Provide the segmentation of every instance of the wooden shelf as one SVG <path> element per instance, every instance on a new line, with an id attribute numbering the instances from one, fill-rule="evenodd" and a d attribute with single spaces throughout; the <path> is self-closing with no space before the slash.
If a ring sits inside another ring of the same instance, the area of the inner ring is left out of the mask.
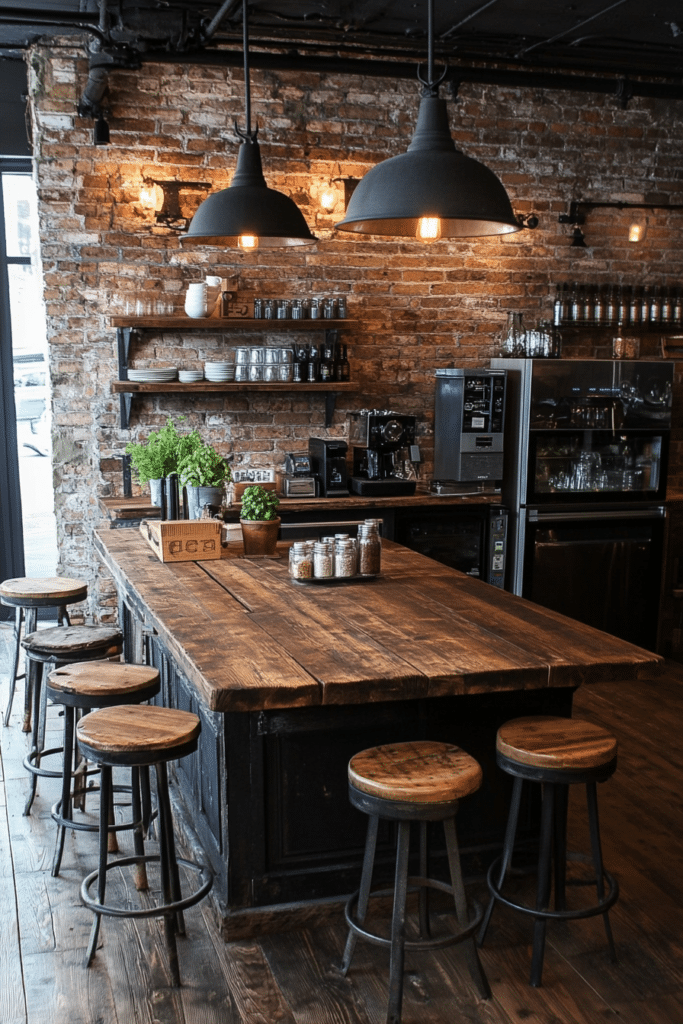
<path id="1" fill-rule="evenodd" d="M 150 383 L 123 381 L 119 380 L 111 383 L 111 393 L 170 393 L 241 392 L 256 391 L 288 393 L 309 392 L 307 393 L 352 391 L 357 389 L 357 385 L 353 382 L 233 382 L 219 383 L 207 381 L 188 383 L 175 382 L 161 383 Z"/>
<path id="2" fill-rule="evenodd" d="M 355 325 L 358 321 L 347 318 L 322 319 L 270 319 L 238 318 L 193 318 L 181 316 L 151 316 L 147 317 L 125 316 L 112 316 L 109 321 L 113 327 L 143 330 L 161 330 L 206 329 L 216 331 L 245 330 L 271 332 L 294 330 L 300 331 L 335 330 Z"/>

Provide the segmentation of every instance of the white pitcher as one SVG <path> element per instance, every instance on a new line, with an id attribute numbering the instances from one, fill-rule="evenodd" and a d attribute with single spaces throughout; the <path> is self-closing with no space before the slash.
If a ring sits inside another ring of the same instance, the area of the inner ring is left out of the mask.
<path id="1" fill-rule="evenodd" d="M 222 279 L 218 276 L 207 276 L 206 280 L 207 290 L 207 315 L 210 317 L 220 315 L 220 304 L 222 288 Z"/>
<path id="2" fill-rule="evenodd" d="M 187 288 L 184 308 L 187 316 L 194 318 L 201 318 L 207 316 L 207 284 L 203 282 L 190 283 Z"/>

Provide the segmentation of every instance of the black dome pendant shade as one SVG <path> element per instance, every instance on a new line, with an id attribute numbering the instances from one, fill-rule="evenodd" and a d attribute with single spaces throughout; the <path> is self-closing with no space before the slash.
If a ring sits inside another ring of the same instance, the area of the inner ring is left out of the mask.
<path id="1" fill-rule="evenodd" d="M 446 101 L 439 98 L 439 86 L 446 72 L 436 81 L 433 75 L 433 0 L 428 0 L 428 76 L 426 81 L 418 75 L 424 86 L 415 132 L 407 152 L 379 163 L 363 177 L 353 193 L 343 220 L 335 225 L 337 229 L 360 233 L 415 238 L 422 221 L 429 218 L 433 233 L 431 238 L 420 235 L 423 240 L 504 234 L 519 231 L 522 226 L 514 214 L 504 186 L 490 168 L 457 150 L 450 133 Z"/>
<path id="2" fill-rule="evenodd" d="M 241 130 L 235 123 L 235 129 L 241 140 L 235 173 L 229 187 L 211 194 L 201 203 L 181 241 L 184 245 L 201 244 L 237 246 L 247 249 L 299 246 L 313 243 L 318 240 L 310 231 L 303 215 L 293 200 L 284 194 L 267 186 L 263 173 L 259 145 L 257 139 L 258 129 L 251 130 L 250 89 L 248 58 L 248 33 L 247 0 L 243 0 L 244 71 L 245 83 L 246 131 Z"/>

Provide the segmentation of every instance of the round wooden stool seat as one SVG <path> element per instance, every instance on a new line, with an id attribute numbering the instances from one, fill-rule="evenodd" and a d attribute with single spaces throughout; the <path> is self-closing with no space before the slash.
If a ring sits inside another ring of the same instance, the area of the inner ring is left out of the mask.
<path id="1" fill-rule="evenodd" d="M 482 780 L 482 770 L 477 761 L 457 746 L 433 741 L 414 741 L 379 746 L 367 749 L 353 756 L 348 765 L 348 782 L 362 792 L 381 799 L 421 804 L 441 803 L 460 799 L 478 790 Z"/>
<path id="2" fill-rule="evenodd" d="M 84 754 L 91 760 L 112 765 L 151 764 L 175 759 L 195 749 L 200 731 L 200 720 L 194 713 L 164 707 L 127 705 L 107 708 L 90 713 L 81 719 L 77 728 L 78 742 Z"/>
<path id="3" fill-rule="evenodd" d="M 64 577 L 47 577 L 45 578 L 14 578 L 3 581 L 0 585 L 0 601 L 8 605 L 28 607 L 41 606 L 56 606 L 79 602 L 87 597 L 88 587 L 86 581 Z"/>
<path id="4" fill-rule="evenodd" d="M 94 650 L 120 649 L 123 639 L 121 631 L 117 627 L 90 625 L 74 625 L 76 626 L 58 627 L 36 631 L 25 636 L 22 644 L 32 657 L 42 657 L 49 661 L 51 654 L 63 662 L 69 660 L 72 654 L 75 661 L 83 655 L 89 658 Z"/>
<path id="5" fill-rule="evenodd" d="M 499 728 L 497 736 L 497 751 L 507 759 L 532 767 L 561 770 L 576 770 L 597 768 L 612 762 L 617 754 L 617 739 L 603 728 L 595 724 L 581 720 L 547 716 L 532 716 L 511 720 Z"/>
<path id="6" fill-rule="evenodd" d="M 102 661 L 75 662 L 58 668 L 48 676 L 49 696 L 54 700 L 82 707 L 102 707 L 106 704 L 131 700 L 145 700 L 159 691 L 159 671 L 151 666 Z"/>

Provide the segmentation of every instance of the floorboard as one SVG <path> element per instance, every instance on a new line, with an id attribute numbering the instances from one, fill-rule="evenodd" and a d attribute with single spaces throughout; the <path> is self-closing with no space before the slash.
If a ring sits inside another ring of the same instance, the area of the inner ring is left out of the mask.
<path id="1" fill-rule="evenodd" d="M 191 909 L 186 915 L 187 937 L 178 939 L 182 988 L 172 989 L 160 921 L 103 919 L 95 964 L 87 970 L 83 962 L 93 916 L 80 901 L 80 880 L 96 866 L 93 834 L 68 832 L 60 877 L 50 876 L 55 827 L 49 812 L 58 792 L 55 780 L 41 780 L 31 816 L 23 815 L 28 782 L 22 763 L 29 739 L 21 730 L 22 687 L 19 683 L 10 726 L 0 731 L 0 979 L 0 1021 L 4 1024 L 174 1024 L 385 1024 L 389 966 L 385 950 L 359 942 L 347 977 L 338 970 L 345 941 L 344 923 L 265 937 L 261 941 L 225 943 L 219 935 L 209 903 Z M 609 961 L 601 918 L 549 926 L 543 988 L 528 987 L 532 923 L 498 906 L 481 956 L 494 993 L 490 1002 L 478 999 L 457 946 L 428 956 L 406 955 L 403 1024 L 599 1024 L 682 1024 L 683 1014 L 683 774 L 680 733 L 683 705 L 683 666 L 672 663 L 657 681 L 602 684 L 577 691 L 574 711 L 615 731 L 620 743 L 618 770 L 598 791 L 605 863 L 620 882 L 621 896 L 611 915 L 620 962 Z M 585 855 L 589 850 L 581 793 L 575 792 L 569 804 L 572 847 Z M 108 897 L 134 906 L 145 902 L 124 871 L 113 871 L 108 881 Z M 50 743 L 59 744 L 60 719 L 50 712 Z M 474 879 L 469 892 L 485 902 L 486 885 Z M 96 821 L 97 795 L 89 796 L 86 820 Z M 130 853 L 128 833 L 121 834 L 121 853 Z M 7 697 L 5 678 L 0 683 L 0 710 Z M 152 891 L 159 883 L 151 872 Z"/>

